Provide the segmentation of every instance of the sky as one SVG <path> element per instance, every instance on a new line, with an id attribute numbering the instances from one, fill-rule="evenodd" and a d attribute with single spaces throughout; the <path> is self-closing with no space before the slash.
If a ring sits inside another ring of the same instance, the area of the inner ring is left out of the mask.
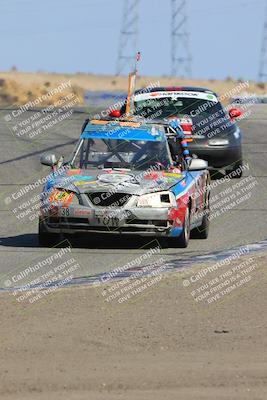
<path id="1" fill-rule="evenodd" d="M 0 41 L 1 47 L 0 70 L 5 71 L 16 65 L 18 70 L 34 72 L 39 71 L 73 73 L 80 72 L 100 74 L 114 74 L 115 70 L 119 44 L 119 37 L 122 21 L 124 0 L 0 0 Z M 190 46 L 193 59 L 192 66 L 193 77 L 203 79 L 223 79 L 230 76 L 235 78 L 256 79 L 258 75 L 261 45 L 263 35 L 265 0 L 188 0 L 188 28 L 190 35 Z M 141 75 L 169 75 L 171 70 L 171 0 L 140 0 L 139 44 L 137 48 L 143 53 L 139 71 Z"/>

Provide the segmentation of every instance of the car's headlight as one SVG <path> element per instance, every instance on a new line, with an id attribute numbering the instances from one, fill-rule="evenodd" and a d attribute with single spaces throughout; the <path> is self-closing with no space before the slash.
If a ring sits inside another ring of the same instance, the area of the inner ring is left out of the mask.
<path id="1" fill-rule="evenodd" d="M 237 128 L 234 133 L 234 137 L 237 139 L 241 138 L 240 137 L 240 130 L 241 129 Z"/>
<path id="2" fill-rule="evenodd" d="M 210 139 L 208 143 L 210 144 L 208 145 L 215 146 L 224 146 L 229 144 L 229 140 L 227 139 L 222 139 L 218 138 L 216 139 Z"/>
<path id="3" fill-rule="evenodd" d="M 167 207 L 173 207 L 177 206 L 175 196 L 172 192 L 164 191 L 166 192 L 157 192 L 144 195 L 143 195 L 138 198 L 137 207 L 152 207 L 156 208 Z"/>

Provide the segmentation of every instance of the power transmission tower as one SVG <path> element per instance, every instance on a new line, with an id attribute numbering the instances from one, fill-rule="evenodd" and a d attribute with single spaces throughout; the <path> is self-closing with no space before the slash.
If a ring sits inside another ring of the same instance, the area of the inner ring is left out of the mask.
<path id="1" fill-rule="evenodd" d="M 261 51 L 260 62 L 259 77 L 259 81 L 264 81 L 267 77 L 267 0 L 266 1 L 265 17 L 264 26 L 263 37 Z"/>
<path id="2" fill-rule="evenodd" d="M 120 39 L 118 55 L 116 71 L 117 75 L 121 74 L 127 65 L 129 72 L 129 68 L 134 66 L 137 49 L 138 30 L 139 12 L 139 0 L 124 0 L 124 8 L 123 15 L 122 28 L 120 34 Z"/>
<path id="3" fill-rule="evenodd" d="M 190 77 L 191 75 L 191 68 L 192 58 L 190 53 L 189 38 L 187 23 L 188 20 L 186 12 L 187 0 L 171 0 L 172 12 L 171 26 L 172 46 L 171 54 L 172 60 L 172 75 L 174 76 L 181 75 L 179 76 Z"/>

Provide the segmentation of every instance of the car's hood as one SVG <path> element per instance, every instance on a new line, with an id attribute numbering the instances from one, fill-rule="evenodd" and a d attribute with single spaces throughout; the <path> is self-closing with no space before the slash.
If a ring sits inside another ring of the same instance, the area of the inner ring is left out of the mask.
<path id="1" fill-rule="evenodd" d="M 119 170 L 69 170 L 60 176 L 51 175 L 46 186 L 46 190 L 50 190 L 53 188 L 59 188 L 71 190 L 80 193 L 100 192 L 102 191 L 123 192 L 131 194 L 142 194 L 167 190 L 181 182 L 185 179 L 185 174 L 174 171 L 141 171 Z"/>

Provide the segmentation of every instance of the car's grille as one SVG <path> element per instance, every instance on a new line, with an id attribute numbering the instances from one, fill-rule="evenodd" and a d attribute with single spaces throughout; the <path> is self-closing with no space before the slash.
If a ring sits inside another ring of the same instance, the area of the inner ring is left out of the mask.
<path id="1" fill-rule="evenodd" d="M 50 224 L 86 224 L 90 223 L 88 221 L 88 219 L 84 218 L 75 218 L 67 217 L 69 218 L 59 217 L 49 217 L 47 221 Z"/>
<path id="2" fill-rule="evenodd" d="M 126 222 L 126 224 L 131 225 L 153 225 L 159 227 L 167 227 L 168 223 L 166 220 L 151 220 L 127 219 Z"/>
<path id="3" fill-rule="evenodd" d="M 65 218 L 61 218 L 61 223 L 70 224 L 87 224 L 89 223 L 87 218 L 74 218 L 69 217 Z"/>
<path id="4" fill-rule="evenodd" d="M 126 204 L 131 197 L 132 196 L 131 194 L 123 193 L 100 192 L 95 192 L 93 193 L 89 193 L 88 196 L 89 200 L 91 201 L 94 206 L 101 207 L 112 207 L 116 208 L 117 207 L 121 207 Z"/>

